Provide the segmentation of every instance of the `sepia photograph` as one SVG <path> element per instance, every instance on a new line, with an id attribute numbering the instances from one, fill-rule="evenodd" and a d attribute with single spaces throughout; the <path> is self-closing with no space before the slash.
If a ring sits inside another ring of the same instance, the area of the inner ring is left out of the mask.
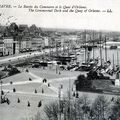
<path id="1" fill-rule="evenodd" d="M 106 0 L 33 0 L 0 0 L 0 120 L 120 120 L 120 20 L 120 0 Z"/>

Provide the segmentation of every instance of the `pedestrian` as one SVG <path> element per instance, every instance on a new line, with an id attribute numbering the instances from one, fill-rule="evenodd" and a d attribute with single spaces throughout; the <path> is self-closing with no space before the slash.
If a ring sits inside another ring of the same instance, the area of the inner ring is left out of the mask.
<path id="1" fill-rule="evenodd" d="M 76 94 L 76 98 L 79 98 L 79 95 L 77 91 Z"/>
<path id="2" fill-rule="evenodd" d="M 20 103 L 20 99 L 18 97 L 17 103 Z"/>
<path id="3" fill-rule="evenodd" d="M 41 107 L 42 103 L 43 102 L 39 101 L 38 106 L 39 107 Z"/>
<path id="4" fill-rule="evenodd" d="M 13 88 L 13 92 L 16 92 L 16 90 L 17 89 Z"/>
<path id="5" fill-rule="evenodd" d="M 6 101 L 9 106 L 10 102 L 8 98 L 7 97 Z"/>
<path id="6" fill-rule="evenodd" d="M 42 93 L 44 93 L 44 89 L 42 87 Z"/>
<path id="7" fill-rule="evenodd" d="M 29 81 L 32 81 L 31 77 L 30 79 L 29 77 Z"/>
<path id="8" fill-rule="evenodd" d="M 73 92 L 73 97 L 75 97 L 75 92 Z"/>
<path id="9" fill-rule="evenodd" d="M 4 91 L 2 89 L 1 94 L 2 95 L 4 95 Z"/>
<path id="10" fill-rule="evenodd" d="M 47 81 L 44 77 L 43 82 L 44 83 L 48 82 Z"/>
<path id="11" fill-rule="evenodd" d="M 10 84 L 13 84 L 12 80 L 11 82 L 10 80 Z"/>
<path id="12" fill-rule="evenodd" d="M 26 72 L 29 72 L 28 68 L 27 70 L 26 68 Z"/>
<path id="13" fill-rule="evenodd" d="M 35 93 L 37 93 L 37 90 L 35 88 Z"/>
<path id="14" fill-rule="evenodd" d="M 114 97 L 112 97 L 111 102 L 114 102 Z"/>
<path id="15" fill-rule="evenodd" d="M 30 107 L 30 102 L 28 100 L 28 105 L 26 106 Z"/>
<path id="16" fill-rule="evenodd" d="M 48 83 L 48 87 L 50 87 L 50 83 Z"/>

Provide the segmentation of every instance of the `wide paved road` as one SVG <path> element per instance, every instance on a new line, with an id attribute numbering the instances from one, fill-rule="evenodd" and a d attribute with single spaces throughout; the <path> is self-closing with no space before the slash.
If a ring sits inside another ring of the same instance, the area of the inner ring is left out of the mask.
<path id="1" fill-rule="evenodd" d="M 22 60 L 32 57 L 42 55 L 44 52 L 49 53 L 49 50 L 45 50 L 43 53 L 43 51 L 39 52 L 38 51 L 24 54 L 20 54 L 13 56 L 7 57 L 3 58 L 5 57 L 0 58 L 0 64 L 2 64 L 15 61 L 20 60 L 24 59 Z"/>
<path id="2" fill-rule="evenodd" d="M 49 53 L 51 51 L 49 49 L 44 49 L 44 50 L 40 52 L 41 51 L 37 51 L 29 53 L 25 53 L 12 56 L 2 57 L 0 59 L 0 64 L 4 64 L 10 62 L 21 60 L 23 59 L 23 60 L 31 57 L 38 56 L 40 55 Z M 52 51 L 55 52 L 56 51 L 55 47 Z M 66 47 L 65 49 L 67 49 Z"/>

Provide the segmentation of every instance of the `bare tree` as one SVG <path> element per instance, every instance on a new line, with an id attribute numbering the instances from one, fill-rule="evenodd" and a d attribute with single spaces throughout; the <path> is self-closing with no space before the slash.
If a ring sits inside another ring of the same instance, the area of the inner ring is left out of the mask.
<path id="1" fill-rule="evenodd" d="M 75 118 L 77 118 L 74 120 L 84 120 L 88 119 L 88 117 L 90 110 L 90 102 L 87 96 L 84 95 L 79 98 L 76 98 L 75 105 L 75 110 L 76 114 Z"/>
<path id="2" fill-rule="evenodd" d="M 98 120 L 106 120 L 106 119 L 108 116 L 108 107 L 109 103 L 105 97 L 103 96 L 98 96 L 95 100 L 92 106 L 92 110 L 91 108 L 92 114 L 91 119 Z"/>
<path id="3" fill-rule="evenodd" d="M 50 104 L 45 106 L 44 109 L 44 111 L 48 119 L 49 120 L 58 120 L 59 112 L 59 105 L 57 101 L 56 101 L 52 103 L 50 103 Z"/>
<path id="4" fill-rule="evenodd" d="M 16 41 L 16 40 L 18 36 L 19 29 L 17 24 L 15 23 L 11 23 L 9 27 L 9 31 L 11 35 L 12 36 L 14 41 Z M 13 54 L 17 53 L 15 51 L 16 45 L 17 44 L 13 43 Z"/>
<path id="5" fill-rule="evenodd" d="M 113 105 L 111 110 L 112 110 L 111 116 L 108 118 L 111 120 L 120 120 L 120 97 L 118 97 L 114 104 L 115 105 Z"/>
<path id="6" fill-rule="evenodd" d="M 120 118 L 120 109 L 119 111 L 120 104 L 119 99 L 118 99 L 113 107 L 113 112 L 110 117 L 108 117 L 109 107 L 108 108 L 109 103 L 104 96 L 98 96 L 93 103 L 91 107 L 91 105 L 90 101 L 87 96 L 84 95 L 79 98 L 74 98 L 76 99 L 71 98 L 70 101 L 68 97 L 64 98 L 58 104 L 58 101 L 55 101 L 49 104 L 45 105 L 44 109 L 45 117 L 44 119 L 47 120 L 106 120 L 111 117 L 112 118 L 113 118 L 114 113 L 117 116 L 116 119 L 110 119 L 111 120 L 119 120 Z M 43 120 L 40 114 L 41 113 L 37 113 L 31 120 Z M 61 116 L 61 117 L 58 116 L 62 115 Z M 115 113 L 114 111 L 115 109 Z"/>

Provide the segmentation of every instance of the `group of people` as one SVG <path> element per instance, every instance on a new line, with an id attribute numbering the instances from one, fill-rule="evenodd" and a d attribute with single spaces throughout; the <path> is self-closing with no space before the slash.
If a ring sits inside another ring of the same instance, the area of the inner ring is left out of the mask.
<path id="1" fill-rule="evenodd" d="M 36 107 L 41 107 L 42 105 L 42 101 L 41 100 L 38 102 L 38 106 Z M 27 106 L 30 107 L 31 105 L 29 101 L 28 100 Z"/>
<path id="2" fill-rule="evenodd" d="M 9 105 L 10 104 L 10 100 L 8 98 L 4 97 L 1 99 L 1 103 L 7 103 Z M 41 99 L 38 103 L 38 107 L 41 107 L 42 106 L 42 102 Z M 27 103 L 28 108 L 29 107 L 31 106 L 31 105 L 29 101 Z M 21 102 L 19 98 L 17 99 L 17 103 L 20 103 Z"/>
<path id="3" fill-rule="evenodd" d="M 7 103 L 9 105 L 10 104 L 10 100 L 8 98 L 4 97 L 1 99 L 1 103 Z"/>

